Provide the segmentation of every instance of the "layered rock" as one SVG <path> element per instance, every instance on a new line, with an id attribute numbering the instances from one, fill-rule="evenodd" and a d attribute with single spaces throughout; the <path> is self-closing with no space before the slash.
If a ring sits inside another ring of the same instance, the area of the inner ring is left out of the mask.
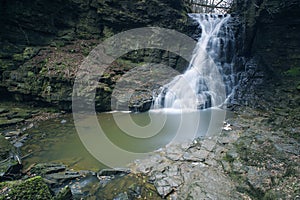
<path id="1" fill-rule="evenodd" d="M 299 47 L 300 43 L 300 38 L 299 34 L 300 28 L 299 14 L 300 6 L 298 0 L 289 0 L 285 1 L 275 0 L 247 0 L 245 1 L 238 1 L 235 8 L 240 18 L 244 24 L 245 29 L 242 35 L 243 45 L 241 43 L 241 54 L 247 57 L 258 57 L 261 63 L 272 71 L 280 73 L 299 66 L 300 58 L 300 51 Z"/>
<path id="2" fill-rule="evenodd" d="M 16 0 L 12 1 L 1 0 L 1 19 L 0 46 L 0 86 L 2 91 L 12 93 L 15 100 L 32 100 L 57 105 L 62 109 L 70 110 L 72 89 L 76 72 L 85 56 L 104 39 L 125 30 L 148 26 L 155 26 L 173 29 L 183 32 L 187 32 L 187 8 L 183 1 L 162 1 L 158 0 L 144 1 L 110 1 L 98 0 L 88 1 L 69 0 L 59 1 L 55 0 L 50 2 L 42 1 L 25 2 Z M 99 111 L 110 110 L 110 97 L 114 84 L 119 77 L 132 67 L 126 63 L 122 62 L 114 69 L 113 65 L 104 76 L 97 90 L 96 104 Z M 169 65 L 173 67 L 178 66 L 178 56 L 158 51 L 141 51 L 125 55 L 124 59 L 133 62 L 143 62 L 145 56 L 152 57 L 158 62 L 164 59 L 169 64 L 170 56 L 174 61 Z"/>

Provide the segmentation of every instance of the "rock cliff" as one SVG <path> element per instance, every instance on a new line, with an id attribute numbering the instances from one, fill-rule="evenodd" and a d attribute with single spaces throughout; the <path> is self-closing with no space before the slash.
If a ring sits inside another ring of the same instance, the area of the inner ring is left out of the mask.
<path id="1" fill-rule="evenodd" d="M 300 30 L 300 12 L 299 14 L 300 6 L 299 1 L 295 0 L 288 0 L 284 1 L 276 0 L 248 0 L 244 1 L 238 1 L 235 8 L 240 18 L 244 24 L 244 34 L 242 35 L 244 44 L 239 46 L 242 50 L 242 54 L 248 57 L 252 56 L 256 57 L 273 72 L 281 73 L 293 68 L 299 68 L 300 64 L 300 35 L 298 34 Z"/>
<path id="2" fill-rule="evenodd" d="M 88 1 L 76 0 L 59 0 L 47 1 L 41 0 L 27 1 L 15 0 L 11 1 L 0 0 L 0 27 L 0 91 L 7 97 L 11 94 L 14 99 L 21 101 L 37 101 L 56 105 L 63 109 L 70 110 L 72 89 L 76 71 L 84 58 L 97 45 L 104 39 L 125 30 L 148 26 L 155 26 L 173 29 L 183 32 L 187 32 L 187 15 L 188 9 L 184 1 L 166 0 L 135 1 L 101 0 L 92 0 Z M 98 111 L 110 110 L 110 97 L 114 84 L 124 72 L 135 66 L 132 62 L 142 62 L 145 52 L 136 52 L 125 56 L 125 61 L 116 62 L 101 79 L 102 81 L 97 91 L 96 102 Z M 171 65 L 175 66 L 178 59 L 175 55 L 171 55 L 167 52 L 147 52 L 159 60 L 165 59 L 168 63 L 170 56 L 172 61 Z"/>

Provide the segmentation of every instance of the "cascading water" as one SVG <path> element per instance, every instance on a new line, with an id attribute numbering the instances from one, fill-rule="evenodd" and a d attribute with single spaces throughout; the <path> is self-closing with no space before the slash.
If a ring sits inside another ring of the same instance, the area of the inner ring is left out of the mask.
<path id="1" fill-rule="evenodd" d="M 161 88 L 160 94 L 156 97 L 153 105 L 154 109 L 161 108 L 190 109 L 201 109 L 218 106 L 224 103 L 227 97 L 231 92 L 234 86 L 233 60 L 234 36 L 233 32 L 228 24 L 231 15 L 201 14 L 190 14 L 189 16 L 198 22 L 201 35 L 194 50 L 191 61 L 188 68 L 184 74 L 177 76 L 169 83 Z"/>

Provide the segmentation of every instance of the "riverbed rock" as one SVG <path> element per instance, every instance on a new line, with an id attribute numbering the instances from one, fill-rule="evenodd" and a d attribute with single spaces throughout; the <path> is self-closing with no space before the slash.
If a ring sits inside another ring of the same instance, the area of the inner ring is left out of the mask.
<path id="1" fill-rule="evenodd" d="M 54 199 L 56 200 L 60 200 L 73 199 L 73 195 L 71 191 L 70 187 L 67 186 L 60 191 L 59 192 L 55 197 Z"/>
<path id="2" fill-rule="evenodd" d="M 99 177 L 104 176 L 122 176 L 130 173 L 130 169 L 122 168 L 116 168 L 112 169 L 104 169 L 97 173 L 98 178 Z"/>
<path id="3" fill-rule="evenodd" d="M 299 170 L 298 164 L 299 160 L 299 141 L 294 139 L 295 133 L 299 134 L 298 123 L 295 124 L 291 121 L 298 120 L 299 112 L 293 112 L 294 118 L 287 117 L 288 130 L 293 130 L 292 134 L 284 130 L 282 123 L 275 125 L 269 124 L 268 119 L 276 113 L 255 110 L 248 107 L 237 111 L 233 117 L 229 118 L 232 130 L 223 130 L 219 136 L 207 138 L 199 138 L 182 148 L 181 145 L 169 145 L 156 152 L 144 161 L 136 161 L 132 167 L 134 172 L 140 172 L 145 174 L 149 177 L 149 181 L 153 183 L 158 193 L 161 197 L 179 199 L 266 199 L 275 199 L 279 198 L 290 199 L 297 197 L 299 191 L 297 186 L 299 181 L 297 181 Z M 290 95 L 293 99 L 296 98 L 296 93 L 290 90 Z M 282 105 L 278 104 L 273 104 L 276 108 Z M 170 167 L 175 170 L 168 171 Z"/>
<path id="4" fill-rule="evenodd" d="M 66 170 L 67 169 L 65 165 L 52 163 L 40 163 L 35 165 L 30 169 L 30 173 L 33 174 L 35 174 L 41 176 L 43 176 L 47 174 L 51 174 L 61 172 Z"/>
<path id="5" fill-rule="evenodd" d="M 4 137 L 0 135 L 0 181 L 9 180 L 13 180 L 19 177 L 20 177 L 21 173 L 22 166 L 20 157 L 19 156 L 14 148 Z"/>

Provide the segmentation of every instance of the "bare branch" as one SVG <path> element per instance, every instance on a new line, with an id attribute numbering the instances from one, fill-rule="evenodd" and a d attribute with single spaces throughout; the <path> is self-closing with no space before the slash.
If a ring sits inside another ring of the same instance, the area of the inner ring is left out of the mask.
<path id="1" fill-rule="evenodd" d="M 219 6 L 215 5 L 209 5 L 198 3 L 193 3 L 193 5 L 204 7 L 211 8 L 216 9 L 214 8 L 219 9 L 230 9 L 230 7 Z"/>

